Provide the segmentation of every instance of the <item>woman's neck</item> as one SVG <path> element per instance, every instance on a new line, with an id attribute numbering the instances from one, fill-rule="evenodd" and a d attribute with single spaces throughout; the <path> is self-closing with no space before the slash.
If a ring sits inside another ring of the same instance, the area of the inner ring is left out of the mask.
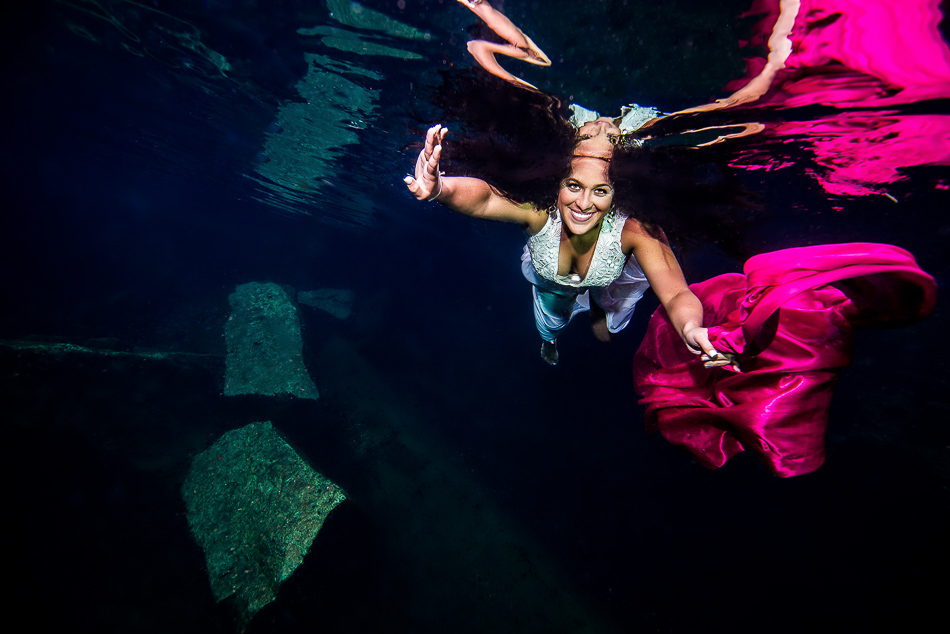
<path id="1" fill-rule="evenodd" d="M 575 253 L 582 254 L 587 252 L 595 246 L 599 237 L 603 223 L 603 218 L 598 223 L 582 234 L 572 233 L 562 222 L 562 234 L 570 244 Z"/>

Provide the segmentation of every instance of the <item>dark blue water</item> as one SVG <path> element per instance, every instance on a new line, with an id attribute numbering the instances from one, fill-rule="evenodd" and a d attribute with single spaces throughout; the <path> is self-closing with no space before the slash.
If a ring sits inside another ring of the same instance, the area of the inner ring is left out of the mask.
<path id="1" fill-rule="evenodd" d="M 321 2 L 130 2 L 69 0 L 3 8 L 3 219 L 0 396 L 3 402 L 8 577 L 16 585 L 8 614 L 37 632 L 233 632 L 242 626 L 230 604 L 213 601 L 201 551 L 191 538 L 179 489 L 192 458 L 227 430 L 269 419 L 315 467 L 346 489 L 350 498 L 327 522 L 302 566 L 248 626 L 250 632 L 781 632 L 821 627 L 841 632 L 914 631 L 941 614 L 948 554 L 948 325 L 945 299 L 927 321 L 904 330 L 859 332 L 854 366 L 843 373 L 830 416 L 827 464 L 814 474 L 780 481 L 747 454 L 710 473 L 659 437 L 646 436 L 630 375 L 631 359 L 657 300 L 646 298 L 626 331 L 605 347 L 578 323 L 559 340 L 563 363 L 552 369 L 539 360 L 528 288 L 517 267 L 523 238 L 513 227 L 478 223 L 411 199 L 400 181 L 414 160 L 406 149 L 420 118 L 438 117 L 426 104 L 440 68 L 470 65 L 464 46 L 472 15 L 450 0 L 362 3 L 432 36 L 412 41 L 340 25 Z M 579 16 L 576 3 L 507 1 L 505 9 L 561 66 L 517 71 L 541 87 L 607 112 L 633 99 L 669 111 L 707 101 L 744 70 L 736 45 L 750 25 L 737 17 L 746 2 L 588 3 Z M 765 211 L 742 235 L 753 252 L 827 242 L 878 241 L 906 247 L 944 288 L 950 268 L 947 248 L 947 167 L 918 167 L 890 190 L 902 205 L 881 197 L 831 199 L 809 178 L 804 156 L 800 169 L 742 174 L 745 184 L 763 198 Z M 248 281 L 272 281 L 300 290 L 346 287 L 357 295 L 355 314 L 346 321 L 301 306 L 305 361 L 322 397 L 316 402 L 222 395 L 228 294 Z M 323 163 L 280 164 L 272 144 L 291 135 L 289 104 L 305 103 L 296 85 L 308 76 L 308 54 L 353 84 L 314 94 L 308 115 L 355 136 L 322 149 Z M 414 52 L 425 59 L 356 55 L 296 31 L 316 26 L 343 29 L 369 42 Z M 159 363 L 131 356 L 57 355 L 10 345 L 13 341 L 73 343 L 97 350 L 203 353 Z M 741 268 L 741 261 L 708 243 L 683 250 L 684 267 L 693 281 Z"/>

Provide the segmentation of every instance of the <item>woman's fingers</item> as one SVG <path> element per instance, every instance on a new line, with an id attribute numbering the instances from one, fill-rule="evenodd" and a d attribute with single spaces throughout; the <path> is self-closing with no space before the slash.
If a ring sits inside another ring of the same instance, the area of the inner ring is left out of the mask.
<path id="1" fill-rule="evenodd" d="M 441 158 L 442 142 L 448 130 L 438 124 L 429 128 L 426 133 L 425 143 L 417 158 L 414 172 L 414 176 L 407 175 L 403 180 L 409 190 L 417 199 L 422 200 L 428 199 L 437 188 L 440 175 L 439 162 Z"/>
<path id="2" fill-rule="evenodd" d="M 437 131 L 433 140 L 435 144 L 425 157 L 419 157 L 424 159 L 424 175 L 428 177 L 435 183 L 439 177 L 439 163 L 441 159 L 442 145 L 442 131 Z"/>
<path id="3" fill-rule="evenodd" d="M 418 199 L 420 194 L 418 194 L 419 188 L 418 182 L 410 176 L 406 176 L 403 181 L 406 185 L 408 190 Z"/>
<path id="4" fill-rule="evenodd" d="M 428 129 L 426 136 L 426 140 L 424 150 L 428 158 L 435 146 L 441 142 L 441 124 L 438 124 Z"/>
<path id="5" fill-rule="evenodd" d="M 417 180 L 434 179 L 436 174 L 438 174 L 438 167 L 441 154 L 441 146 L 437 145 L 428 154 L 423 150 L 417 159 L 415 171 L 415 177 Z"/>
<path id="6" fill-rule="evenodd" d="M 402 180 L 406 185 L 408 190 L 413 194 L 416 199 L 421 200 L 426 200 L 431 196 L 433 189 L 432 184 L 421 180 L 415 179 L 411 176 L 407 176 Z"/>
<path id="7" fill-rule="evenodd" d="M 442 146 L 440 145 L 435 145 L 428 161 L 429 174 L 434 178 L 438 178 L 438 167 L 441 156 Z"/>
<path id="8" fill-rule="evenodd" d="M 734 371 L 741 372 L 739 365 L 738 360 L 733 353 L 719 351 L 709 342 L 707 329 L 701 328 L 690 332 L 691 346 L 691 351 L 695 353 L 692 347 L 700 348 L 702 352 L 700 359 L 707 369 L 727 366 L 731 366 Z"/>
<path id="9" fill-rule="evenodd" d="M 710 368 L 729 366 L 736 372 L 741 372 L 738 360 L 735 355 L 727 352 L 718 352 L 715 357 L 705 354 L 701 356 L 705 368 L 709 369 Z"/>
<path id="10" fill-rule="evenodd" d="M 695 328 L 688 333 L 687 342 L 690 349 L 694 354 L 703 354 L 707 356 L 711 359 L 715 359 L 719 354 L 708 338 L 708 332 L 706 328 Z"/>
<path id="11" fill-rule="evenodd" d="M 420 154 L 419 161 L 417 161 L 417 165 L 424 161 L 430 161 L 436 148 L 441 147 L 442 141 L 447 130 L 442 128 L 441 123 L 429 128 L 426 134 L 426 138 L 424 147 Z"/>
<path id="12" fill-rule="evenodd" d="M 419 155 L 416 162 L 415 171 L 415 178 L 419 179 L 423 178 L 426 172 L 428 165 L 428 157 L 425 151 L 426 150 L 422 150 Z"/>

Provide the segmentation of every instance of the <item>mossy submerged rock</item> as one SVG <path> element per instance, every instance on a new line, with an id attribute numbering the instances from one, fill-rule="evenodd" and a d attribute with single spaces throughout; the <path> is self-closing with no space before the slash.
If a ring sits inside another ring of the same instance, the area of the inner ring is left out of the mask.
<path id="1" fill-rule="evenodd" d="M 189 525 L 196 540 L 204 552 L 212 590 L 217 602 L 233 595 L 239 608 L 248 619 L 275 598 L 279 586 L 299 566 L 329 513 L 347 497 L 341 488 L 314 470 L 284 441 L 269 422 L 258 422 L 226 433 L 205 451 L 195 457 L 182 488 Z"/>
<path id="2" fill-rule="evenodd" d="M 232 311 L 225 329 L 228 352 L 226 362 L 225 396 L 249 394 L 272 395 L 288 394 L 301 398 L 317 399 L 319 394 L 302 361 L 302 338 L 296 308 L 287 293 L 278 284 L 254 282 L 238 286 L 229 299 Z"/>

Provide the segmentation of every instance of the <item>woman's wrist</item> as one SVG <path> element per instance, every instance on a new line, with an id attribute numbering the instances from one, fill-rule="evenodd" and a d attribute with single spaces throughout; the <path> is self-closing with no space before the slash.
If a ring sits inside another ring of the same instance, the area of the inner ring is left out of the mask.
<path id="1" fill-rule="evenodd" d="M 426 201 L 433 202 L 437 200 L 443 191 L 443 179 L 444 173 L 440 171 L 437 175 L 437 179 L 436 181 L 437 185 L 435 193 L 426 198 Z"/>
<path id="2" fill-rule="evenodd" d="M 437 190 L 435 194 L 428 197 L 425 201 L 432 202 L 436 201 L 442 192 L 442 180 L 440 177 L 437 182 Z"/>

